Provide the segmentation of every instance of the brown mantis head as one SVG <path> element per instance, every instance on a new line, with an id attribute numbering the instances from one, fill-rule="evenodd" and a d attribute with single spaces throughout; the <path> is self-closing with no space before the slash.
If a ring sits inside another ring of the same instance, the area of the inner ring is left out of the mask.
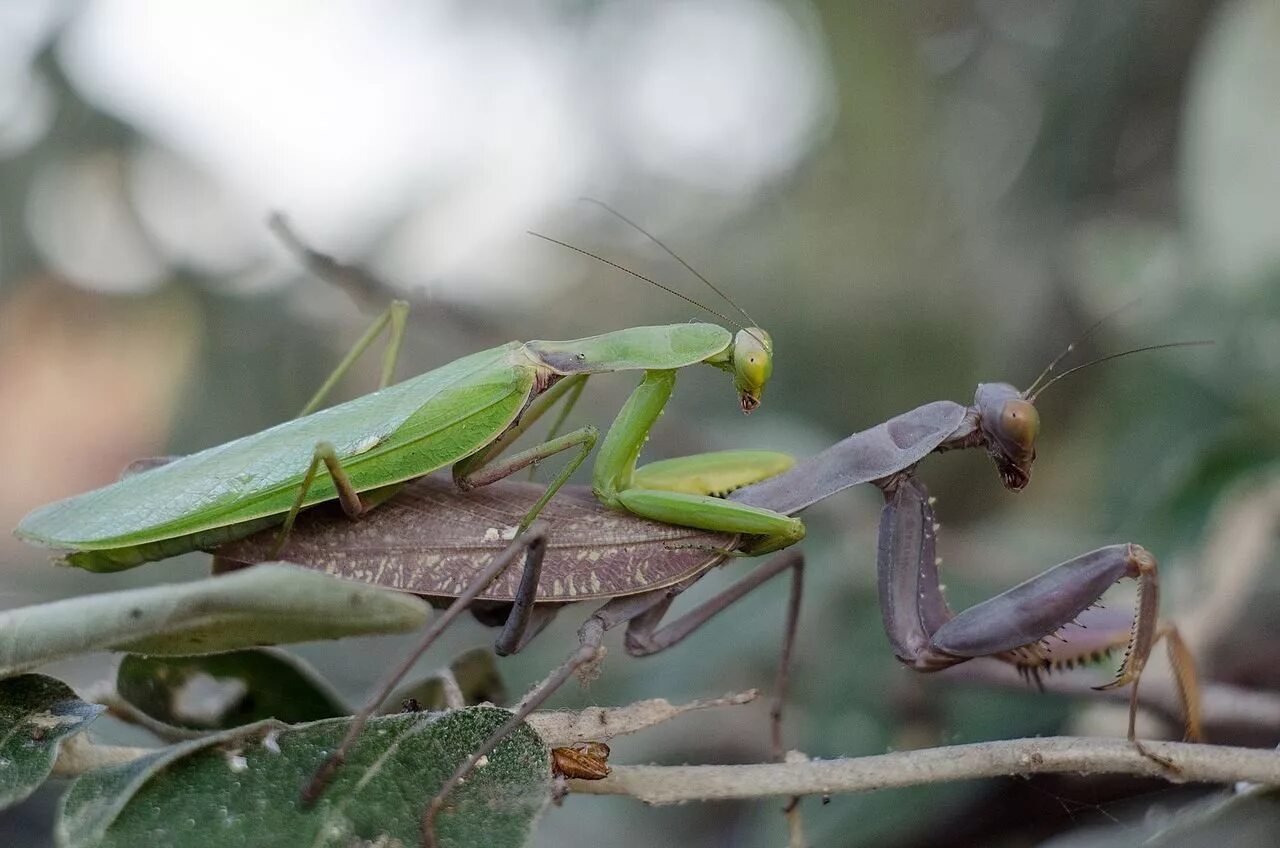
<path id="1" fill-rule="evenodd" d="M 974 403 L 981 439 L 996 464 L 1005 487 L 1012 491 L 1020 491 L 1029 483 L 1032 464 L 1036 457 L 1035 443 L 1039 433 L 1040 421 L 1035 401 L 1045 389 L 1073 373 L 1100 363 L 1141 352 L 1170 348 L 1213 344 L 1208 340 L 1186 341 L 1144 346 L 1101 357 L 1068 369 L 1046 380 L 1064 357 L 1099 325 L 1100 321 L 1076 341 L 1071 344 L 1045 368 L 1027 390 L 1020 391 L 1009 383 L 986 383 L 978 385 Z"/>
<path id="2" fill-rule="evenodd" d="M 1013 386 L 1006 383 L 984 383 L 978 385 L 974 403 L 978 416 L 978 425 L 989 453 L 996 464 L 1005 487 L 1015 492 L 1024 488 L 1030 480 L 1031 466 L 1036 457 L 1035 442 L 1039 432 L 1040 420 L 1034 402 Z"/>

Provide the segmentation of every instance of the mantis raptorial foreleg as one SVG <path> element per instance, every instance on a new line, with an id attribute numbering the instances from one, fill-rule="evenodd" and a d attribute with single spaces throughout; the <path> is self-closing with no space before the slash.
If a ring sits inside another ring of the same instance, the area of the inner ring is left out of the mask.
<path id="1" fill-rule="evenodd" d="M 800 520 L 769 509 L 739 504 L 705 494 L 644 488 L 637 484 L 636 464 L 648 433 L 668 401 L 675 384 L 675 371 L 648 371 L 611 426 L 600 449 L 593 476 L 592 487 L 595 494 L 606 505 L 659 521 L 711 531 L 747 534 L 760 537 L 752 553 L 764 553 L 794 544 L 804 537 L 804 525 Z"/>
<path id="2" fill-rule="evenodd" d="M 1074 644 L 1066 645 L 1061 632 L 1097 601 L 1112 584 L 1125 577 L 1138 581 L 1138 603 L 1127 638 L 1125 658 L 1115 680 L 1100 689 L 1132 685 L 1128 738 L 1136 742 L 1137 685 L 1156 639 L 1163 635 L 1168 641 L 1187 720 L 1187 738 L 1200 739 L 1198 698 L 1190 656 L 1172 628 L 1158 626 L 1157 560 L 1138 544 L 1110 545 L 1069 560 L 957 615 L 947 608 L 938 581 L 935 541 L 936 524 L 929 496 L 920 480 L 906 474 L 885 484 L 886 502 L 881 521 L 878 563 L 881 604 L 885 628 L 899 660 L 919 671 L 935 671 L 986 655 L 1014 664 L 1032 677 L 1071 656 L 1084 658 L 1114 645 L 1114 637 L 1072 637 Z"/>

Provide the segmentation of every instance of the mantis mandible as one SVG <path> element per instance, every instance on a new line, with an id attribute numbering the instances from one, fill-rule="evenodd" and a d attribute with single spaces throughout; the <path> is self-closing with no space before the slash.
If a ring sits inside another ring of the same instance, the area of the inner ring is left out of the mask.
<path id="1" fill-rule="evenodd" d="M 587 425 L 501 459 L 503 452 L 559 400 L 571 409 L 591 374 L 640 369 L 644 376 L 615 418 L 597 454 L 592 477 L 595 493 L 608 507 L 671 520 L 678 513 L 700 528 L 769 535 L 780 547 L 803 536 L 803 526 L 795 519 L 714 498 L 643 490 L 634 482 L 635 461 L 672 391 L 678 370 L 701 362 L 730 373 L 744 414 L 758 407 L 772 370 L 773 344 L 766 330 L 741 324 L 736 334 L 715 324 L 695 323 L 630 328 L 572 341 L 515 341 L 467 356 L 391 386 L 408 306 L 397 300 L 374 323 L 295 420 L 122 478 L 114 484 L 39 508 L 24 518 L 15 533 L 29 542 L 67 550 L 66 562 L 92 571 L 113 571 L 238 539 L 265 528 L 279 526 L 278 543 L 283 545 L 300 510 L 336 498 L 348 518 L 363 515 L 391 496 L 405 482 L 449 465 L 460 490 L 486 485 L 561 452 L 574 452 L 519 523 L 526 529 L 594 448 L 599 431 Z M 315 412 L 344 373 L 385 329 L 388 334 L 379 391 Z M 690 298 L 612 262 L 587 254 L 694 303 Z M 311 259 L 310 251 L 285 230 L 295 248 Z"/>
<path id="2" fill-rule="evenodd" d="M 1136 745 L 1137 684 L 1156 640 L 1166 638 L 1191 739 L 1200 736 L 1194 664 L 1174 629 L 1158 622 L 1157 560 L 1138 544 L 1112 545 L 1081 555 L 957 615 L 945 603 L 938 578 L 933 503 L 914 469 L 930 453 L 981 447 L 990 454 L 1006 487 L 1017 492 L 1028 484 L 1040 425 L 1034 402 L 1045 387 L 1082 367 L 1131 353 L 1196 343 L 1174 343 L 1104 357 L 1043 382 L 1062 357 L 1058 357 L 1026 392 L 1004 383 L 980 384 L 970 407 L 945 400 L 929 403 L 846 438 L 811 458 L 749 486 L 739 482 L 788 462 L 787 456 L 757 451 L 730 451 L 662 461 L 638 469 L 634 478 L 643 489 L 726 494 L 725 501 L 790 515 L 858 483 L 875 483 L 885 494 L 877 556 L 879 589 L 885 630 L 899 660 L 917 671 L 936 671 L 985 655 L 1013 664 L 1030 677 L 1125 646 L 1125 659 L 1109 688 L 1131 685 L 1129 735 Z M 469 494 L 458 494 L 430 477 L 416 482 L 367 523 L 352 526 L 318 513 L 307 518 L 281 553 L 289 561 L 453 602 L 412 654 L 380 687 L 351 726 L 348 741 L 445 627 L 468 605 L 482 605 L 476 615 L 504 626 L 495 646 L 500 655 L 520 650 L 566 603 L 606 600 L 579 630 L 580 646 L 573 656 L 526 697 L 507 725 L 512 728 L 579 669 L 597 659 L 604 631 L 626 623 L 625 649 L 634 656 L 655 653 L 678 643 L 711 618 L 778 573 L 792 572 L 792 588 L 772 721 L 774 751 L 781 751 L 781 704 L 798 615 L 804 558 L 797 548 L 783 552 L 735 584 L 671 623 L 661 621 L 675 598 L 732 554 L 772 550 L 775 540 L 743 534 L 701 534 L 603 510 L 578 488 L 566 488 L 552 521 L 573 531 L 549 531 L 547 524 L 508 545 L 493 524 L 520 514 L 538 488 L 514 482 Z M 1078 618 L 1114 583 L 1125 577 L 1139 581 L 1139 605 L 1122 631 L 1073 630 L 1070 643 L 1046 643 Z M 252 563 L 271 558 L 270 539 L 260 536 L 216 551 L 223 562 Z M 427 826 L 450 788 L 498 742 L 505 727 L 460 768 L 428 807 Z M 306 792 L 313 799 L 342 758 L 345 745 L 329 759 Z M 507 568 L 524 552 L 524 569 Z"/>

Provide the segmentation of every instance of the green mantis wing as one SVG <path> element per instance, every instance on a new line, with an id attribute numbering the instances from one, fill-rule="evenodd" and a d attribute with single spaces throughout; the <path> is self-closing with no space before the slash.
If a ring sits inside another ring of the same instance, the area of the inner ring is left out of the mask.
<path id="1" fill-rule="evenodd" d="M 319 441 L 331 443 L 359 492 L 416 477 L 449 464 L 484 446 L 510 425 L 533 391 L 534 371 L 519 353 L 520 343 L 514 342 L 458 359 L 442 367 L 374 393 L 189 456 L 97 490 L 43 507 L 27 516 L 15 531 L 20 537 L 50 546 L 89 550 L 137 545 L 196 533 L 288 511 Z M 335 497 L 332 481 L 322 473 L 308 495 L 307 505 Z"/>
<path id="2" fill-rule="evenodd" d="M 717 325 L 692 323 L 627 329 L 571 341 L 514 342 L 471 355 L 385 389 L 172 462 L 105 487 L 35 510 L 20 523 L 15 535 L 36 543 L 83 552 L 120 551 L 158 545 L 141 557 L 115 557 L 110 568 L 220 543 L 269 525 L 292 506 L 318 443 L 330 443 L 358 493 L 393 485 L 449 465 L 485 447 L 509 427 L 549 373 L 569 374 L 640 369 L 672 370 L 703 361 L 723 367 L 733 336 Z M 336 497 L 329 475 L 320 474 L 308 492 L 304 507 Z"/>

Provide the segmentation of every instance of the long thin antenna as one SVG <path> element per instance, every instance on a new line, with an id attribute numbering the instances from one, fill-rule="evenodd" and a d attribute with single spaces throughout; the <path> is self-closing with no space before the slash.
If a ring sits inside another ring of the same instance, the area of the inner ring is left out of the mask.
<path id="1" fill-rule="evenodd" d="M 1025 398 L 1033 403 L 1038 396 L 1055 383 L 1079 371 L 1094 365 L 1142 352 L 1174 348 L 1212 345 L 1216 343 L 1212 340 L 1193 340 L 1144 346 L 1104 356 L 1066 370 L 1044 384 L 1033 394 Z"/>
<path id="2" fill-rule="evenodd" d="M 603 201 L 595 198 L 581 196 L 580 201 L 595 204 L 642 234 L 679 263 L 694 276 L 706 285 L 722 299 L 739 312 L 747 321 L 750 326 L 759 326 L 748 312 L 706 277 L 695 269 L 672 249 L 649 231 L 630 218 Z"/>
<path id="3" fill-rule="evenodd" d="M 738 322 L 684 294 L 670 287 L 615 262 L 584 249 L 546 235 L 532 231 L 526 231 L 531 235 L 593 259 L 648 283 L 699 308 L 740 329 L 747 329 Z"/>
<path id="4" fill-rule="evenodd" d="M 1081 335 L 1070 343 L 1066 347 L 1059 355 L 1052 360 L 1036 379 L 1023 393 L 1024 397 L 1033 396 L 1041 382 L 1052 373 L 1059 363 L 1076 349 L 1078 345 L 1090 337 L 1099 327 L 1139 301 L 1141 297 L 1137 297 L 1120 305 L 1102 316 Z"/>

